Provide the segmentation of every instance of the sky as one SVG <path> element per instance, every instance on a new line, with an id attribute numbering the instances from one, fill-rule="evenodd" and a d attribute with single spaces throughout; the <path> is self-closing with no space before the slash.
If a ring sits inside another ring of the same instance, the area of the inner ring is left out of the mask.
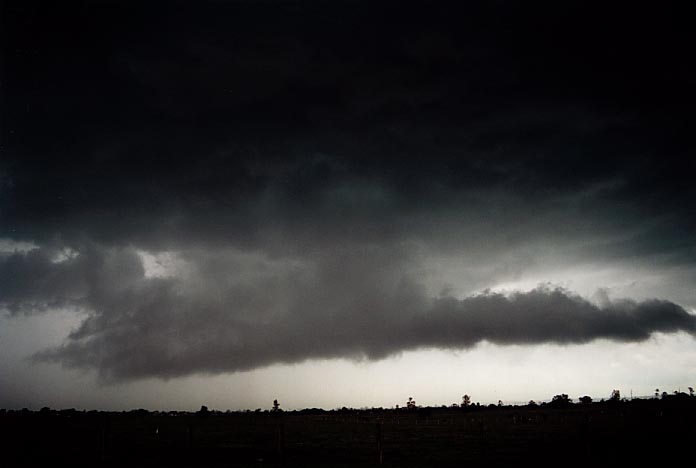
<path id="1" fill-rule="evenodd" d="M 281 0 L 150 1 L 2 1 L 0 55 L 0 407 L 114 409 L 269 409 L 276 398 L 284 409 L 395 406 L 412 397 L 421 405 L 455 404 L 467 393 L 478 403 L 544 401 L 559 393 L 606 398 L 617 388 L 626 396 L 684 389 L 696 383 L 696 164 L 693 135 L 696 75 L 689 45 L 696 42 L 689 18 L 677 3 L 660 2 L 645 10 L 631 3 L 489 1 L 456 3 Z"/>

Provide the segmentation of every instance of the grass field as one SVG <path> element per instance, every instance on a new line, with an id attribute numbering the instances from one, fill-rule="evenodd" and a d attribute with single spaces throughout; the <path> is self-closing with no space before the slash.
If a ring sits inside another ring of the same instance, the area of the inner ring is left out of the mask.
<path id="1" fill-rule="evenodd" d="M 210 467 L 313 466 L 378 466 L 410 467 L 433 466 L 512 466 L 523 463 L 537 466 L 582 466 L 612 464 L 623 466 L 648 463 L 656 466 L 687 456 L 681 463 L 692 464 L 696 408 L 696 397 L 661 400 L 639 400 L 578 405 L 526 407 L 420 408 L 413 410 L 361 410 L 285 412 L 211 412 L 205 415 L 189 413 L 151 413 L 144 411 L 117 413 L 69 411 L 4 411 L 0 413 L 2 445 L 2 466 L 49 466 L 66 463 L 70 466 L 150 467 L 155 466 Z"/>

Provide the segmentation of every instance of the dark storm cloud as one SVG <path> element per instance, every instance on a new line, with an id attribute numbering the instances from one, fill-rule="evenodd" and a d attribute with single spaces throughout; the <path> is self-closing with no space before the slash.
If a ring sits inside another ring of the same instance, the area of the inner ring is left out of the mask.
<path id="1" fill-rule="evenodd" d="M 90 279 L 85 301 L 91 309 L 87 318 L 60 347 L 39 353 L 35 360 L 59 362 L 71 367 L 96 369 L 106 381 L 150 377 L 168 378 L 195 373 L 235 372 L 278 363 L 340 357 L 378 359 L 409 350 L 432 347 L 458 349 L 471 347 L 484 340 L 499 344 L 584 343 L 601 338 L 622 341 L 642 341 L 656 332 L 696 332 L 696 318 L 671 301 L 606 301 L 600 307 L 564 289 L 541 286 L 531 291 L 508 294 L 487 292 L 459 299 L 446 294 L 430 297 L 414 274 L 409 271 L 401 248 L 338 252 L 334 257 L 318 259 L 313 263 L 271 259 L 237 252 L 188 255 L 192 276 L 186 279 L 145 277 L 140 257 L 131 250 L 92 252 L 93 259 L 73 266 Z"/>
<path id="2" fill-rule="evenodd" d="M 0 236 L 26 240 L 93 240 L 124 245 L 130 241 L 156 249 L 170 244 L 230 242 L 256 243 L 269 224 L 298 238 L 318 219 L 331 226 L 350 208 L 343 230 L 360 221 L 375 232 L 415 211 L 459 212 L 461 196 L 478 189 L 507 190 L 530 204 L 580 192 L 599 183 L 620 180 L 624 185 L 579 215 L 598 220 L 634 221 L 669 211 L 681 219 L 668 227 L 667 244 L 693 239 L 694 191 L 689 175 L 694 170 L 693 149 L 693 67 L 683 59 L 691 33 L 678 9 L 668 4 L 647 12 L 582 2 L 531 8 L 524 2 L 468 2 L 457 7 L 374 2 L 228 2 L 139 4 L 119 2 L 25 2 L 5 5 L 3 63 L 3 175 Z M 355 181 L 387 190 L 391 198 L 369 207 L 365 196 L 335 207 L 324 198 L 327 188 Z M 611 213 L 591 213 L 597 205 Z M 261 200 L 275 203 L 258 209 Z"/>
<path id="3" fill-rule="evenodd" d="M 673 302 L 617 302 L 598 307 L 563 290 L 539 290 L 507 296 L 492 293 L 469 297 L 470 293 L 518 276 L 543 257 L 563 266 L 592 261 L 690 270 L 696 259 L 696 195 L 693 182 L 694 72 L 687 45 L 696 42 L 681 7 L 664 2 L 649 11 L 579 1 L 530 7 L 527 2 L 462 2 L 457 6 L 396 2 L 228 1 L 136 3 L 106 1 L 45 3 L 3 1 L 0 170 L 0 238 L 39 246 L 26 253 L 6 252 L 0 258 L 0 305 L 15 315 L 66 306 L 84 308 L 88 317 L 61 348 L 41 355 L 76 367 L 93 367 L 114 378 L 238 370 L 273 363 L 334 356 L 381 356 L 425 346 L 466 347 L 484 339 L 500 343 L 583 342 L 598 338 L 641 340 L 656 331 L 694 331 L 691 316 Z M 466 293 L 464 299 L 428 292 L 431 271 L 441 259 L 460 259 L 472 272 L 446 280 Z M 182 261 L 161 277 L 148 277 L 140 255 L 167 251 Z M 689 308 L 696 300 L 691 296 L 672 300 Z"/>
<path id="4" fill-rule="evenodd" d="M 42 249 L 33 249 L 26 253 L 0 253 L 0 307 L 8 310 L 13 314 L 43 311 L 49 308 L 64 307 L 68 306 L 79 307 L 81 299 L 85 296 L 87 289 L 84 276 L 81 272 L 81 263 L 84 257 L 77 258 L 61 257 L 61 252 L 53 252 Z"/>

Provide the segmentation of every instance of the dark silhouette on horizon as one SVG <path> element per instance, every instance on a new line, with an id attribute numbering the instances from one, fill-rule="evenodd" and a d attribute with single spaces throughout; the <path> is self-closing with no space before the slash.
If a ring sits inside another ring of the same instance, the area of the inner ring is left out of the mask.
<path id="1" fill-rule="evenodd" d="M 566 394 L 555 394 L 547 403 L 530 401 L 527 405 L 483 404 L 476 403 L 421 407 L 410 396 L 406 407 L 326 410 L 317 408 L 283 411 L 277 398 L 269 410 L 220 411 L 203 406 L 197 411 L 151 411 L 141 408 L 128 411 L 87 411 L 74 409 L 0 410 L 0 436 L 5 442 L 2 453 L 3 467 L 45 466 L 49 464 L 68 463 L 72 466 L 230 466 L 250 467 L 267 466 L 370 466 L 376 463 L 395 466 L 462 466 L 500 466 L 512 463 L 531 463 L 535 466 L 588 466 L 596 464 L 662 463 L 690 454 L 692 422 L 696 416 L 696 399 L 690 386 L 687 393 L 679 391 L 663 392 L 660 397 L 620 398 L 620 391 L 612 390 L 610 399 L 595 402 L 585 394 L 576 403 Z"/>

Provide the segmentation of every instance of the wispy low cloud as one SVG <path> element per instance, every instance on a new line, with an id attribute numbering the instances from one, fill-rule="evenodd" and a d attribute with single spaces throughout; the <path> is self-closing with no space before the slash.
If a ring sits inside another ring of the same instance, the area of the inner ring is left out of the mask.
<path id="1" fill-rule="evenodd" d="M 685 332 L 696 335 L 696 318 L 676 303 L 664 300 L 604 300 L 600 305 L 562 288 L 546 285 L 528 291 L 507 293 L 488 291 L 462 298 L 449 295 L 433 296 L 427 293 L 402 250 L 382 248 L 338 251 L 323 257 L 298 259 L 268 258 L 256 253 L 195 251 L 180 255 L 187 266 L 185 275 L 147 276 L 142 256 L 132 249 L 93 249 L 64 264 L 66 278 L 72 278 L 84 291 L 83 303 L 88 316 L 60 347 L 47 349 L 32 357 L 35 361 L 60 363 L 69 367 L 97 370 L 104 382 L 152 377 L 169 378 L 197 373 L 221 373 L 248 370 L 273 364 L 332 358 L 377 359 L 419 348 L 467 349 L 484 340 L 498 344 L 585 343 L 595 340 L 642 341 L 657 332 Z M 28 263 L 36 270 L 57 268 L 56 263 L 35 260 L 35 254 L 15 254 L 2 262 Z M 27 301 L 52 300 L 45 291 L 41 297 L 24 290 Z M 12 303 L 21 308 L 22 299 L 15 294 Z"/>
<path id="2" fill-rule="evenodd" d="M 53 308 L 69 306 L 80 306 L 88 291 L 85 272 L 87 267 L 84 263 L 86 256 L 72 257 L 69 251 L 50 249 L 40 249 L 27 244 L 23 249 L 15 248 L 0 251 L 0 310 L 6 309 L 12 315 L 35 313 Z"/>

